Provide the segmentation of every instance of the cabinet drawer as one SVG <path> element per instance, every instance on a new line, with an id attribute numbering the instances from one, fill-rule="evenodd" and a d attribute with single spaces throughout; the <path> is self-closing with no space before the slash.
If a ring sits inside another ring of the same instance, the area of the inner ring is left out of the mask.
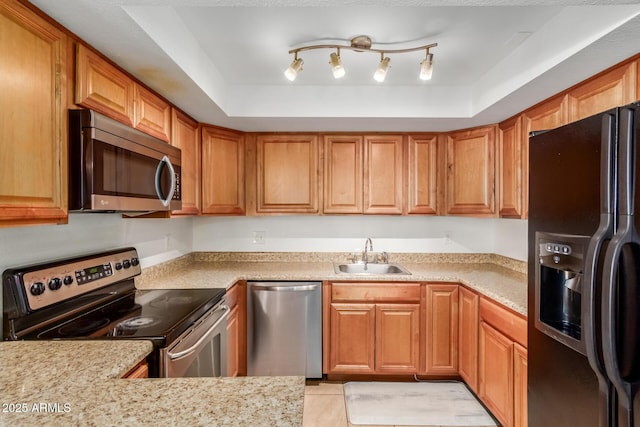
<path id="1" fill-rule="evenodd" d="M 522 317 L 498 305 L 483 298 L 480 298 L 480 319 L 486 322 L 507 336 L 527 348 L 527 321 Z"/>
<path id="2" fill-rule="evenodd" d="M 360 282 L 356 283 L 332 283 L 332 301 L 365 301 L 388 302 L 420 302 L 420 284 L 416 283 L 389 283 L 371 282 L 367 283 Z"/>

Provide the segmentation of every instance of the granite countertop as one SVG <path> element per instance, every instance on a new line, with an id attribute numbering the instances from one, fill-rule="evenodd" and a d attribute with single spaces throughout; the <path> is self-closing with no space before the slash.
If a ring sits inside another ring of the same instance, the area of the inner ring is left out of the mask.
<path id="1" fill-rule="evenodd" d="M 245 260 L 221 260 L 217 257 L 205 253 L 188 256 L 177 262 L 150 268 L 144 271 L 142 276 L 136 278 L 136 288 L 143 289 L 183 288 L 210 288 L 221 287 L 228 288 L 239 280 L 321 280 L 344 281 L 389 281 L 452 282 L 461 283 L 525 316 L 527 315 L 527 276 L 522 272 L 480 259 L 469 262 L 438 262 L 430 259 L 426 262 L 408 256 L 405 260 L 391 261 L 403 265 L 412 275 L 367 275 L 335 273 L 333 263 L 322 260 L 305 261 L 301 260 L 281 261 L 271 258 L 265 261 Z"/>
<path id="2" fill-rule="evenodd" d="M 64 426 L 77 425 L 108 426 L 118 425 L 139 426 L 178 425 L 235 426 L 287 426 L 302 425 L 302 418 L 305 381 L 303 377 L 187 378 L 155 379 L 119 379 L 153 350 L 149 341 L 17 341 L 0 343 L 0 425 L 15 426 L 54 425 Z"/>

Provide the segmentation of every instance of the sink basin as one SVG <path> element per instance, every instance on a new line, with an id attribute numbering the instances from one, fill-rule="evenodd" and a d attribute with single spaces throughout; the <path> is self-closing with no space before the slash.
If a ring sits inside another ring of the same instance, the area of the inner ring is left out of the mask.
<path id="1" fill-rule="evenodd" d="M 382 275 L 390 274 L 391 275 L 409 275 L 411 273 L 402 267 L 396 264 L 385 264 L 369 263 L 365 265 L 364 263 L 352 263 L 342 264 L 334 263 L 334 271 L 339 274 L 359 274 Z"/>

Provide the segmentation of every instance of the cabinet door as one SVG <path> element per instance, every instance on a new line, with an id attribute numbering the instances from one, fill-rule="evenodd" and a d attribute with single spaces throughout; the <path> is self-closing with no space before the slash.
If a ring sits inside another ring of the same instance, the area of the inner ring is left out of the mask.
<path id="1" fill-rule="evenodd" d="M 544 130 L 552 129 L 568 123 L 569 119 L 568 106 L 568 99 L 567 95 L 563 95 L 552 98 L 524 112 L 527 120 L 526 127 L 526 134 L 531 131 Z"/>
<path id="2" fill-rule="evenodd" d="M 451 215 L 495 216 L 494 184 L 495 170 L 495 144 L 496 126 L 485 127 L 450 133 L 447 139 L 447 206 L 446 213 Z"/>
<path id="3" fill-rule="evenodd" d="M 635 92 L 636 88 L 636 62 L 630 62 L 614 68 L 594 78 L 582 83 L 577 87 L 569 92 L 569 117 L 570 121 L 575 121 L 621 105 L 627 104 L 637 99 Z"/>
<path id="4" fill-rule="evenodd" d="M 478 295 L 462 286 L 459 286 L 459 374 L 465 382 L 474 392 L 478 393 L 478 334 L 479 312 L 479 299 Z"/>
<path id="5" fill-rule="evenodd" d="M 133 126 L 134 118 L 134 83 L 132 79 L 96 53 L 78 43 L 76 55 L 76 84 L 75 103 L 102 113 L 129 126 Z"/>
<path id="6" fill-rule="evenodd" d="M 528 424 L 527 419 L 528 415 L 527 406 L 527 386 L 528 382 L 527 377 L 527 349 L 516 343 L 514 345 L 514 427 L 527 427 Z"/>
<path id="7" fill-rule="evenodd" d="M 364 155 L 364 214 L 403 214 L 403 141 L 401 135 L 370 135 L 364 137 L 365 142 Z"/>
<path id="8" fill-rule="evenodd" d="M 143 379 L 149 377 L 148 364 L 144 359 L 135 367 L 125 374 L 122 378 L 125 379 Z"/>
<path id="9" fill-rule="evenodd" d="M 0 215 L 0 225 L 9 225 L 66 222 L 67 211 L 67 38 L 65 34 L 17 1 L 0 1 L 0 124 Z"/>
<path id="10" fill-rule="evenodd" d="M 134 83 L 134 103 L 135 107 L 134 120 L 134 127 L 139 130 L 167 142 L 170 140 L 171 120 L 171 105 L 161 98 L 141 85 Z"/>
<path id="11" fill-rule="evenodd" d="M 181 149 L 181 183 L 182 209 L 179 211 L 173 211 L 171 214 L 198 215 L 200 211 L 200 138 L 198 128 L 198 123 L 182 112 L 174 108 L 172 111 L 172 133 L 171 144 Z"/>
<path id="12" fill-rule="evenodd" d="M 239 337 L 239 321 L 238 314 L 239 308 L 237 305 L 231 309 L 227 319 L 227 376 L 232 377 L 238 376 L 239 362 L 239 346 L 240 342 Z"/>
<path id="13" fill-rule="evenodd" d="M 330 356 L 329 373 L 374 373 L 375 319 L 375 304 L 340 304 L 332 303 L 330 314 Z"/>
<path id="14" fill-rule="evenodd" d="M 408 139 L 408 168 L 407 213 L 412 214 L 437 214 L 437 143 L 438 139 L 437 135 L 411 135 Z"/>
<path id="15" fill-rule="evenodd" d="M 508 338 L 489 325 L 485 322 L 480 322 L 479 349 L 479 396 L 497 419 L 506 427 L 512 427 L 513 421 L 513 342 Z"/>
<path id="16" fill-rule="evenodd" d="M 519 116 L 499 124 L 498 153 L 498 168 L 499 180 L 498 202 L 499 216 L 506 218 L 523 218 L 524 186 L 524 179 L 527 175 L 524 169 L 528 166 L 524 164 L 523 150 L 525 147 L 525 137 L 523 126 L 523 116 Z"/>
<path id="17" fill-rule="evenodd" d="M 413 374 L 419 372 L 419 322 L 420 304 L 376 304 L 375 315 L 375 368 L 377 373 Z"/>
<path id="18" fill-rule="evenodd" d="M 243 215 L 245 211 L 245 156 L 244 139 L 241 134 L 205 125 L 202 129 L 202 214 L 228 214 Z"/>
<path id="19" fill-rule="evenodd" d="M 458 375 L 458 326 L 459 318 L 458 314 L 459 298 L 458 285 L 446 284 L 428 284 L 426 288 L 426 363 L 425 374 L 444 375 Z"/>
<path id="20" fill-rule="evenodd" d="M 259 135 L 256 140 L 257 164 L 257 185 L 256 192 L 257 196 L 256 213 L 319 213 L 319 190 L 320 178 L 318 137 L 314 135 Z"/>
<path id="21" fill-rule="evenodd" d="M 350 136 L 330 135 L 324 137 L 324 148 L 325 166 L 324 177 L 325 181 L 324 192 L 324 204 L 323 211 L 330 214 L 339 213 L 363 213 L 363 138 L 359 136 Z"/>

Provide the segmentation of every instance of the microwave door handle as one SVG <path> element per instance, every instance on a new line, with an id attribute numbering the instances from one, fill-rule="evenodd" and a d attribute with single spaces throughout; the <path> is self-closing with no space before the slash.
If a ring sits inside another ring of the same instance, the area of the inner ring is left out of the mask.
<path id="1" fill-rule="evenodd" d="M 176 183 L 175 171 L 171 162 L 169 158 L 165 155 L 159 162 L 156 170 L 155 179 L 155 185 L 156 193 L 163 206 L 168 207 L 173 197 L 175 191 Z M 169 170 L 170 176 L 170 189 L 168 194 L 166 198 L 163 198 L 162 190 L 161 185 L 161 176 L 163 165 L 166 165 Z"/>

